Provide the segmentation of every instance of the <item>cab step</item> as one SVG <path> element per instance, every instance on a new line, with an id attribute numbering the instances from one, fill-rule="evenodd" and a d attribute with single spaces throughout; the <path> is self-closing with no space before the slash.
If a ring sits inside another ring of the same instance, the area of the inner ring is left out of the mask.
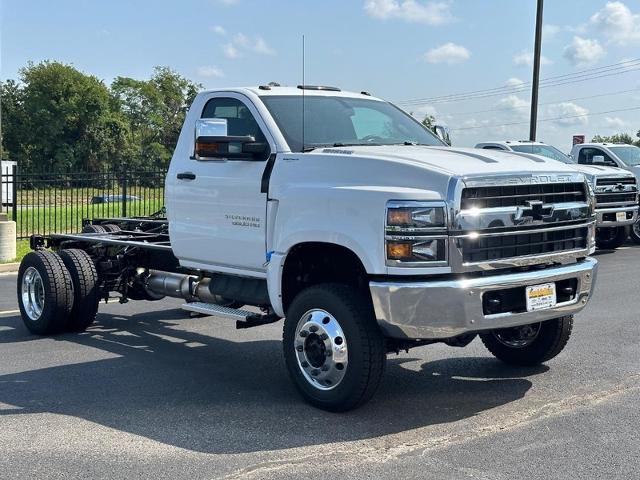
<path id="1" fill-rule="evenodd" d="M 276 322 L 281 319 L 277 315 L 271 314 L 261 314 L 245 310 L 232 308 L 219 305 L 201 302 L 194 302 L 190 303 L 186 303 L 181 306 L 183 310 L 197 313 L 205 315 L 214 316 L 236 320 L 236 329 L 244 329 Z"/>

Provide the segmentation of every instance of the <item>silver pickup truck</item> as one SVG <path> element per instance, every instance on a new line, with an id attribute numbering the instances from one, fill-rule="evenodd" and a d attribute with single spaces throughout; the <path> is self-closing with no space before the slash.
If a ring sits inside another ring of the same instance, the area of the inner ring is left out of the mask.
<path id="1" fill-rule="evenodd" d="M 475 148 L 507 151 L 517 153 L 540 156 L 563 162 L 572 166 L 578 171 L 584 174 L 590 181 L 596 194 L 596 211 L 597 217 L 596 228 L 596 244 L 599 249 L 614 249 L 620 247 L 629 236 L 630 227 L 636 223 L 638 215 L 638 189 L 636 177 L 627 170 L 608 165 L 603 158 L 594 157 L 593 161 L 589 164 L 578 163 L 571 157 L 566 155 L 556 148 L 541 142 L 519 141 L 495 141 L 478 143 Z"/>

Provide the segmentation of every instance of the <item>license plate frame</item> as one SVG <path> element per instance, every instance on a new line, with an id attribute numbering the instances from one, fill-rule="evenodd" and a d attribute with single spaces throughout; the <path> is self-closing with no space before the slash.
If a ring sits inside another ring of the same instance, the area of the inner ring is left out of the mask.
<path id="1" fill-rule="evenodd" d="M 557 304 L 557 295 L 555 282 L 549 282 L 549 283 L 527 286 L 525 290 L 525 295 L 527 312 L 530 312 L 549 309 L 555 307 Z"/>

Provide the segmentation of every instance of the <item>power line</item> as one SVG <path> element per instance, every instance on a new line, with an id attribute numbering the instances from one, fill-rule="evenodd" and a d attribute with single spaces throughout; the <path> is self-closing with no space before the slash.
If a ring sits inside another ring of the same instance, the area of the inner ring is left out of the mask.
<path id="1" fill-rule="evenodd" d="M 563 85 L 571 83 L 579 83 L 575 80 L 583 81 L 634 71 L 640 69 L 640 59 L 634 59 L 609 65 L 551 77 L 541 80 L 541 86 L 552 86 Z M 516 86 L 505 86 L 493 88 L 448 95 L 399 101 L 397 103 L 402 105 L 432 103 L 443 103 L 464 100 L 529 91 L 530 82 L 525 82 Z"/>
<path id="2" fill-rule="evenodd" d="M 538 103 L 542 106 L 547 105 L 557 105 L 566 102 L 591 99 L 596 98 L 619 95 L 627 93 L 640 92 L 640 87 L 632 89 L 587 96 L 563 99 L 550 102 Z M 490 109 L 474 111 L 446 113 L 449 116 L 470 115 L 475 114 L 508 111 L 524 108 L 529 108 L 528 102 L 526 105 Z"/>
<path id="3" fill-rule="evenodd" d="M 578 118 L 595 116 L 607 114 L 640 110 L 640 106 L 623 109 L 619 109 L 592 113 L 563 116 L 541 119 L 537 122 L 544 122 Z M 528 120 L 527 121 L 513 122 L 501 124 L 486 125 L 456 128 L 450 130 L 452 131 L 459 131 L 486 128 L 492 128 L 525 124 L 529 124 Z"/>

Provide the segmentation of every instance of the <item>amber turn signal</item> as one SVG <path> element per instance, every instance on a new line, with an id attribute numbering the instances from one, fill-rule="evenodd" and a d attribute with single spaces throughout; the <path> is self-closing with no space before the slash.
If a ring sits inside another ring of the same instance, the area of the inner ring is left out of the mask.
<path id="1" fill-rule="evenodd" d="M 412 244 L 407 242 L 398 242 L 390 241 L 386 243 L 387 253 L 387 258 L 391 260 L 399 260 L 408 259 L 412 257 Z"/>
<path id="2" fill-rule="evenodd" d="M 412 222 L 412 211 L 408 209 L 389 209 L 387 212 L 387 225 L 392 226 L 397 226 L 410 225 Z"/>

